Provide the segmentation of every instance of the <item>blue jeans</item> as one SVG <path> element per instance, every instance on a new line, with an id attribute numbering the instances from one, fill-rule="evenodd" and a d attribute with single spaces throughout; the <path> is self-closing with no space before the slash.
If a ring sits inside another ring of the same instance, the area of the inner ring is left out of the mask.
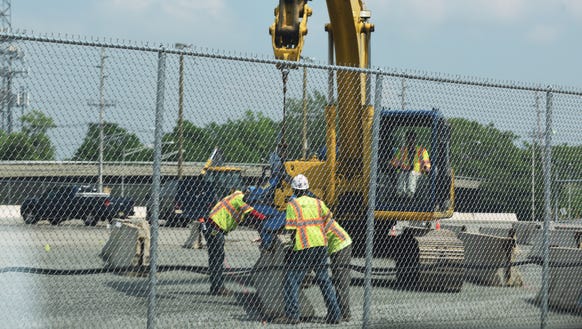
<path id="1" fill-rule="evenodd" d="M 340 317 L 340 310 L 333 285 L 328 273 L 327 258 L 327 247 L 315 247 L 297 251 L 292 251 L 289 256 L 288 267 L 285 277 L 284 287 L 285 307 L 285 313 L 288 318 L 299 319 L 300 315 L 299 308 L 299 291 L 301 283 L 309 271 L 314 270 L 316 274 L 316 281 L 323 295 L 327 308 L 327 318 L 330 320 L 338 320 Z"/>
<path id="2" fill-rule="evenodd" d="M 207 241 L 208 255 L 208 265 L 211 285 L 209 293 L 214 294 L 218 293 L 221 288 L 223 288 L 224 283 L 223 274 L 223 267 L 225 256 L 224 248 L 225 242 L 224 233 L 209 225 L 207 229 L 204 233 Z"/>

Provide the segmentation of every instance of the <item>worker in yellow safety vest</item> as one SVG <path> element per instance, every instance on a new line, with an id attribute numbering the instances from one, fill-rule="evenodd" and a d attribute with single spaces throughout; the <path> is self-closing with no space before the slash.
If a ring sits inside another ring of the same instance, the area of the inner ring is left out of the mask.
<path id="1" fill-rule="evenodd" d="M 411 130 L 406 133 L 406 143 L 399 149 L 398 149 L 391 161 L 392 167 L 398 170 L 397 193 L 400 196 L 412 197 L 416 192 L 418 180 L 422 175 L 430 172 L 431 168 L 431 164 L 428 152 L 422 145 L 416 145 L 416 133 Z"/>
<path id="2" fill-rule="evenodd" d="M 350 300 L 351 270 L 352 240 L 346 231 L 334 220 L 329 227 L 326 234 L 328 242 L 328 252 L 330 256 L 330 265 L 332 276 L 332 282 L 336 290 L 336 293 L 341 313 L 341 319 L 344 321 L 351 321 Z"/>
<path id="3" fill-rule="evenodd" d="M 210 212 L 203 228 L 204 235 L 207 241 L 208 254 L 209 260 L 208 259 L 211 285 L 210 290 L 210 294 L 227 296 L 233 293 L 224 287 L 223 270 L 223 265 L 225 257 L 224 249 L 225 235 L 232 231 L 246 219 L 247 215 L 262 220 L 267 218 L 245 202 L 244 199 L 245 194 L 237 189 L 235 192 L 222 199 L 214 206 Z"/>
<path id="4" fill-rule="evenodd" d="M 286 222 L 285 229 L 291 231 L 293 246 L 287 260 L 287 270 L 285 274 L 284 285 L 285 316 L 277 318 L 273 322 L 283 324 L 296 324 L 300 322 L 299 301 L 299 292 L 300 286 L 307 273 L 314 270 L 316 274 L 316 281 L 322 292 L 327 308 L 326 322 L 331 323 L 340 323 L 340 311 L 332 281 L 327 272 L 328 268 L 327 241 L 326 231 L 333 221 L 332 213 L 322 201 L 307 195 L 309 186 L 307 178 L 301 174 L 294 177 L 291 183 L 295 197 L 290 200 L 286 209 Z"/>

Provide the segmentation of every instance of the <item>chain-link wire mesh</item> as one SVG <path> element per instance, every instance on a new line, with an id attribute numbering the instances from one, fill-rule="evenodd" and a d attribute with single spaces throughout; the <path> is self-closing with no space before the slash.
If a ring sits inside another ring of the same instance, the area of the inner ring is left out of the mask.
<path id="1" fill-rule="evenodd" d="M 25 53 L 27 77 L 10 82 L 16 90 L 27 89 L 29 102 L 15 102 L 12 95 L 4 97 L 0 138 L 0 239 L 3 250 L 0 260 L 0 320 L 6 327 L 259 327 L 293 323 L 297 315 L 304 327 L 320 327 L 340 319 L 339 327 L 454 327 L 483 328 L 580 327 L 582 323 L 581 215 L 582 209 L 580 132 L 582 92 L 570 89 L 394 70 L 365 70 L 308 63 L 289 63 L 167 47 L 7 35 Z M 291 179 L 299 174 L 307 175 L 310 194 L 292 189 Z M 300 218 L 328 231 L 325 238 L 301 223 Z M 353 243 L 336 243 L 332 231 L 340 241 L 348 233 Z M 291 295 L 299 299 L 299 312 L 293 311 Z M 544 252 L 544 237 L 551 248 L 547 257 Z M 551 132 L 551 148 L 546 148 L 547 132 Z M 544 219 L 552 224 L 544 235 Z"/>

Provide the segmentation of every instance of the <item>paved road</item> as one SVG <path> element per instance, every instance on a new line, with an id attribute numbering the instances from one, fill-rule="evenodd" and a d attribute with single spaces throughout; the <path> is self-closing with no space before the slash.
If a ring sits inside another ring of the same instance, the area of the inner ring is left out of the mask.
<path id="1" fill-rule="evenodd" d="M 92 274 L 88 270 L 103 268 L 99 253 L 109 235 L 109 230 L 103 222 L 96 227 L 85 227 L 81 221 L 69 221 L 55 227 L 43 222 L 33 226 L 25 225 L 17 217 L 9 220 L 0 220 L 0 268 L 22 267 L 16 271 L 0 273 L 0 328 L 145 328 L 147 323 L 148 293 L 148 278 L 132 277 L 112 273 Z M 519 268 L 527 285 L 519 288 L 482 287 L 465 282 L 461 292 L 452 294 L 419 292 L 395 288 L 392 277 L 374 277 L 370 320 L 374 327 L 425 328 L 429 327 L 478 328 L 539 328 L 540 309 L 534 301 L 540 286 L 540 266 L 526 265 Z M 228 281 L 227 286 L 237 293 L 232 297 L 218 297 L 206 295 L 209 286 L 206 275 L 188 271 L 169 271 L 158 274 L 157 328 L 233 328 L 282 327 L 263 321 L 254 288 L 241 276 Z M 181 245 L 188 237 L 188 229 L 161 227 L 160 232 L 159 265 L 171 265 L 207 266 L 206 250 L 182 249 Z M 258 236 L 253 230 L 241 229 L 228 236 L 226 244 L 227 268 L 250 268 L 259 256 L 257 245 L 253 240 Z M 364 293 L 362 273 L 354 272 L 352 292 L 353 321 L 335 327 L 361 327 Z M 552 311 L 548 323 L 549 328 L 582 327 L 582 316 Z M 321 317 L 325 314 L 321 295 L 316 287 L 305 290 L 320 317 L 303 324 L 302 327 L 333 327 L 324 324 Z M 374 267 L 394 267 L 392 260 L 375 260 Z M 33 267 L 53 271 L 45 274 L 25 273 Z M 69 269 L 86 269 L 86 273 L 62 274 Z M 352 264 L 363 265 L 364 259 L 354 259 Z M 522 257 L 527 254 L 529 246 L 522 246 Z"/>

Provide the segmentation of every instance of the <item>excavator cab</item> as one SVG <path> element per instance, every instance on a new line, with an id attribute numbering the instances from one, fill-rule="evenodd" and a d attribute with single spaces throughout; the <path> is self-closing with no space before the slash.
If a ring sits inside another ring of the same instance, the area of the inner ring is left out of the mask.
<path id="1" fill-rule="evenodd" d="M 380 125 L 378 159 L 378 181 L 376 211 L 382 217 L 399 220 L 430 220 L 438 218 L 447 217 L 447 213 L 452 212 L 453 201 L 452 174 L 449 158 L 450 127 L 439 110 L 383 110 L 380 116 Z"/>

